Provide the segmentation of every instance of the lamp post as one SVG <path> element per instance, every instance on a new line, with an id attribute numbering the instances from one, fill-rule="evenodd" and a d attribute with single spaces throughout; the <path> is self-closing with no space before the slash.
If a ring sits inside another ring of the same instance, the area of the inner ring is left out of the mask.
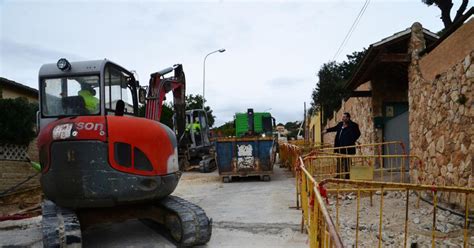
<path id="1" fill-rule="evenodd" d="M 203 66 L 203 99 L 202 108 L 205 112 L 205 65 L 207 57 L 212 54 L 217 53 L 217 52 L 222 53 L 226 51 L 225 49 L 220 49 L 209 53 L 204 57 Z"/>

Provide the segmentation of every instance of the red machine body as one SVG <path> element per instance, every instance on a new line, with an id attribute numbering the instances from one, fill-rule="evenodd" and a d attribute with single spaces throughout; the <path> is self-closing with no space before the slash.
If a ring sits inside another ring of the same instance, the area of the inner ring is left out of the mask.
<path id="1" fill-rule="evenodd" d="M 38 145 L 41 151 L 45 149 L 44 153 L 49 156 L 49 148 L 52 142 L 61 142 L 87 140 L 94 140 L 107 143 L 108 151 L 108 160 L 111 167 L 119 171 L 132 174 L 148 176 L 163 175 L 174 173 L 178 170 L 178 166 L 176 146 L 172 143 L 170 135 L 174 135 L 161 124 L 155 121 L 142 118 L 124 116 L 120 117 L 114 116 L 78 116 L 80 117 L 63 118 L 49 124 L 41 131 L 38 140 Z M 152 165 L 152 169 L 149 170 L 137 169 L 133 151 L 130 155 L 131 166 L 125 166 L 120 164 L 115 158 L 115 154 L 124 151 L 117 151 L 115 145 L 117 143 L 130 144 L 131 151 L 137 149 L 143 153 Z M 42 167 L 42 172 L 47 174 L 49 167 L 49 163 L 45 163 Z M 61 128 L 64 126 L 71 126 L 71 129 L 65 128 Z"/>
<path id="2" fill-rule="evenodd" d="M 105 59 L 100 65 L 91 66 L 98 61 L 73 63 L 69 71 L 60 71 L 53 65 L 44 65 L 40 71 L 41 106 L 40 111 L 42 119 L 38 143 L 42 173 L 41 183 L 46 196 L 60 205 L 75 208 L 110 206 L 140 201 L 159 199 L 172 193 L 178 183 L 180 175 L 178 160 L 178 150 L 176 133 L 159 121 L 165 96 L 168 92 L 173 91 L 176 114 L 182 116 L 177 128 L 178 134 L 184 132 L 185 88 L 184 73 L 180 64 L 152 74 L 147 93 L 135 80 L 133 74 Z M 93 113 L 86 111 L 86 99 L 75 95 L 74 82 L 79 82 L 77 89 L 93 89 L 99 93 L 100 110 Z M 125 103 L 122 98 L 132 95 L 133 113 L 124 110 Z M 138 100 L 146 105 L 146 118 L 138 117 Z M 164 75 L 174 71 L 174 76 L 165 79 Z M 120 97 L 113 103 L 112 98 L 119 93 Z M 56 88 L 61 90 L 56 93 Z"/>

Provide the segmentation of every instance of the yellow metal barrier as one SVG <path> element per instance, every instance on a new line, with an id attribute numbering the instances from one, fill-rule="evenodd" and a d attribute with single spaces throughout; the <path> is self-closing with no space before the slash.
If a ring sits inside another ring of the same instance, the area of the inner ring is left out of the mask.
<path id="1" fill-rule="evenodd" d="M 283 167 L 287 168 L 295 174 L 295 170 L 298 159 L 302 152 L 302 149 L 298 146 L 287 143 L 283 143 L 279 145 L 279 154 L 281 163 Z"/>
<path id="2" fill-rule="evenodd" d="M 303 140 L 289 140 L 288 143 L 294 145 L 298 146 L 302 146 L 306 144 L 305 140 L 301 139 Z"/>
<path id="3" fill-rule="evenodd" d="M 424 173 L 423 163 L 419 157 L 406 155 L 402 142 L 387 142 L 383 143 L 352 146 L 357 149 L 357 155 L 336 154 L 334 148 L 322 148 L 309 150 L 289 144 L 279 151 L 285 153 L 282 157 L 295 172 L 296 179 L 297 205 L 302 211 L 302 229 L 306 230 L 309 237 L 310 247 L 344 247 L 344 245 L 358 247 L 380 247 L 384 246 L 397 247 L 434 247 L 442 245 L 449 247 L 474 247 L 474 227 L 470 227 L 470 212 L 469 199 L 474 193 L 474 188 L 446 187 L 414 184 L 409 182 L 417 182 Z M 439 210 L 439 194 L 462 193 L 464 204 L 464 218 L 456 217 L 459 222 L 454 228 L 449 229 L 450 222 L 443 227 L 443 221 L 446 222 L 446 214 L 451 212 Z M 422 195 L 431 197 L 432 205 L 425 204 L 424 208 L 419 208 Z M 425 215 L 423 224 L 417 218 L 411 220 L 415 210 Z M 391 214 L 396 221 L 402 221 L 399 225 L 390 224 L 387 216 Z M 373 203 L 373 194 L 381 200 Z M 370 204 L 365 204 L 366 196 L 370 196 Z M 392 233 L 395 228 L 399 229 L 386 237 L 386 233 Z M 355 223 L 345 223 L 349 220 L 355 221 Z M 352 180 L 341 179 L 347 177 Z M 452 230 L 448 232 L 442 228 Z M 426 219 L 430 214 L 431 218 Z M 414 224 L 410 224 L 410 219 Z"/>
<path id="4" fill-rule="evenodd" d="M 400 141 L 389 141 L 387 142 L 376 143 L 366 144 L 360 144 L 351 146 L 335 147 L 326 147 L 319 149 L 319 152 L 326 153 L 348 153 L 345 151 L 349 150 L 354 149 L 358 155 L 406 155 L 406 151 L 404 143 Z"/>
<path id="5" fill-rule="evenodd" d="M 303 160 L 306 168 L 315 178 L 318 181 L 328 178 L 336 178 L 359 180 L 370 180 L 396 182 L 410 182 L 410 168 L 416 168 L 418 172 L 424 167 L 421 159 L 416 156 L 406 155 L 356 155 L 334 154 L 329 155 L 325 154 L 321 155 L 305 156 Z"/>
<path id="6" fill-rule="evenodd" d="M 343 247 L 343 244 L 329 213 L 325 205 L 323 198 L 318 190 L 318 185 L 309 172 L 302 166 L 298 171 L 300 176 L 301 189 L 302 195 L 301 193 L 302 221 L 302 232 L 304 228 L 308 234 L 309 238 L 310 247 Z M 300 158 L 300 163 L 303 163 Z"/>
<path id="7" fill-rule="evenodd" d="M 334 153 L 334 148 L 320 147 L 315 147 L 303 156 L 307 169 L 317 181 L 327 178 L 331 178 L 338 177 L 342 178 L 349 177 L 353 179 L 404 182 L 409 182 L 409 174 L 410 168 L 416 168 L 417 172 L 422 171 L 423 165 L 419 157 L 403 155 L 404 149 L 401 141 L 372 144 L 367 144 L 344 147 L 342 148 L 350 148 L 354 147 L 358 151 L 362 151 L 369 149 L 370 152 L 376 152 L 376 155 L 371 154 L 367 155 L 349 155 Z M 295 176 L 297 181 L 296 186 L 296 208 L 299 209 L 301 189 L 298 182 L 300 175 L 296 172 L 298 163 L 298 159 L 304 151 L 301 147 L 286 143 L 282 143 L 279 150 L 281 163 L 291 170 Z M 403 153 L 399 155 L 382 155 L 382 151 L 388 152 Z M 413 176 L 422 175 L 422 173 L 417 173 Z M 347 170 L 342 169 L 347 166 Z"/>
<path id="8" fill-rule="evenodd" d="M 474 243 L 473 237 L 474 233 L 474 228 L 469 226 L 469 197 L 474 194 L 474 188 L 450 187 L 440 187 L 428 185 L 420 185 L 414 184 L 348 180 L 340 179 L 325 179 L 319 183 L 320 189 L 327 193 L 327 199 L 331 199 L 333 208 L 329 210 L 336 220 L 336 227 L 340 232 L 342 228 L 340 219 L 342 215 L 354 215 L 354 212 L 342 211 L 340 209 L 342 205 L 340 202 L 341 194 L 341 188 L 345 188 L 344 193 L 351 191 L 355 193 L 355 199 L 352 199 L 352 204 L 356 210 L 355 214 L 356 218 L 354 238 L 354 243 L 348 243 L 357 247 L 362 244 L 361 240 L 366 243 L 362 246 L 376 247 L 387 246 L 390 240 L 384 240 L 384 228 L 386 224 L 383 218 L 391 214 L 404 213 L 396 218 L 403 220 L 400 226 L 390 226 L 391 233 L 398 233 L 403 236 L 401 243 L 390 242 L 390 246 L 397 247 L 406 247 L 411 245 L 407 241 L 415 236 L 419 237 L 416 244 L 420 247 L 435 247 L 440 245 L 456 247 L 460 246 L 467 247 L 472 247 Z M 465 208 L 463 221 L 457 220 L 463 226 L 457 228 L 448 222 L 454 229 L 448 232 L 442 229 L 442 221 L 446 222 L 446 218 L 438 213 L 438 194 L 443 193 L 459 193 L 464 195 Z M 413 204 L 410 204 L 410 195 L 414 192 L 419 196 L 423 194 L 431 195 L 433 202 L 432 210 L 427 214 L 432 214 L 431 223 L 425 223 L 431 229 L 426 231 L 410 228 L 410 217 L 414 215 L 414 211 L 410 211 L 410 206 L 417 211 L 420 212 L 418 196 Z M 360 206 L 363 199 L 363 193 L 367 191 L 375 191 L 379 192 L 380 202 L 375 208 L 367 205 L 362 209 Z M 360 232 L 361 227 L 367 228 L 369 226 L 368 222 L 373 222 L 374 218 L 367 220 L 367 223 L 362 223 L 361 216 L 371 215 L 375 218 L 378 213 L 378 224 L 377 228 L 371 229 L 361 237 Z M 396 205 L 404 209 L 384 209 L 385 205 L 384 201 L 386 192 L 398 192 L 398 198 L 390 198 L 395 201 Z M 393 236 L 392 238 L 388 237 L 392 241 L 396 240 L 400 237 Z M 345 239 L 351 239 L 346 232 Z M 331 189 L 325 190 L 326 186 Z"/>
<path id="9" fill-rule="evenodd" d="M 284 166 L 290 168 L 293 172 L 297 161 L 297 157 L 303 155 L 304 157 L 313 156 L 330 155 L 328 156 L 345 155 L 345 151 L 352 149 L 356 150 L 356 155 L 367 155 L 378 156 L 379 160 L 378 164 L 386 164 L 386 167 L 390 167 L 390 163 L 394 160 L 383 161 L 383 155 L 406 155 L 404 144 L 400 141 L 394 141 L 390 142 L 387 142 L 371 144 L 362 144 L 351 146 L 347 146 L 334 148 L 327 144 L 306 144 L 302 142 L 295 142 L 299 145 L 288 143 L 280 143 L 280 157 Z"/>
<path id="10" fill-rule="evenodd" d="M 296 180 L 296 209 L 300 209 L 300 200 L 301 184 L 299 183 L 301 178 L 301 175 L 299 175 L 297 168 L 299 168 L 298 163 L 299 163 L 298 159 L 300 158 L 301 149 L 297 146 L 287 143 L 280 143 L 279 148 L 280 164 L 292 171 L 295 176 Z"/>
<path id="11" fill-rule="evenodd" d="M 288 143 L 280 142 L 279 145 L 279 155 L 280 159 L 281 167 L 289 168 L 289 170 L 295 173 L 296 164 L 297 164 L 299 155 L 310 153 L 314 151 L 318 151 L 322 148 L 326 148 L 331 146 L 327 144 L 313 143 L 306 144 L 298 139 L 298 142 L 292 141 L 292 143 Z"/>

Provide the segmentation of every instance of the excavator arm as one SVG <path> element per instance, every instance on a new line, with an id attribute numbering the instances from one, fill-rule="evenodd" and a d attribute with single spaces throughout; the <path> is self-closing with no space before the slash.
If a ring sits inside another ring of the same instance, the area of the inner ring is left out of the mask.
<path id="1" fill-rule="evenodd" d="M 208 172 L 215 168 L 214 156 L 211 153 L 211 146 L 207 138 L 202 138 L 201 144 L 197 145 L 188 134 L 186 134 L 186 115 L 185 88 L 185 75 L 181 63 L 151 74 L 146 99 L 146 113 L 145 117 L 152 120 L 159 121 L 162 113 L 163 102 L 166 98 L 165 95 L 170 92 L 173 92 L 174 114 L 174 128 L 176 133 L 178 145 L 178 157 L 179 165 L 181 170 L 186 170 L 190 164 L 190 160 L 199 160 L 199 169 L 203 172 Z M 164 77 L 173 72 L 173 76 Z M 208 144 L 203 144 L 206 139 Z M 193 118 L 191 113 L 191 122 Z M 204 111 L 200 109 L 197 111 Z"/>
<path id="2" fill-rule="evenodd" d="M 177 136 L 180 137 L 184 134 L 185 130 L 185 75 L 181 63 L 151 74 L 150 77 L 148 91 L 146 99 L 146 118 L 151 119 L 156 121 L 160 121 L 163 105 L 163 101 L 167 98 L 164 96 L 172 90 L 173 95 L 174 109 L 176 121 L 175 124 L 176 126 Z M 164 76 L 172 72 L 174 72 L 174 76 L 168 77 Z"/>

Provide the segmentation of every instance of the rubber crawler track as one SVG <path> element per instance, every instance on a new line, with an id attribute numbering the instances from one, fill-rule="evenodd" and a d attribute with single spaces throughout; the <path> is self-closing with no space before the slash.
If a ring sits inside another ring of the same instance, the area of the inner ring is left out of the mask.
<path id="1" fill-rule="evenodd" d="M 209 219 L 206 214 L 202 208 L 194 204 L 179 197 L 173 196 L 169 196 L 158 203 L 169 211 L 173 212 L 178 216 L 181 221 L 182 229 L 182 239 L 179 243 L 183 246 L 190 246 L 201 245 L 205 244 L 210 240 L 212 232 L 212 219 Z"/>
<path id="2" fill-rule="evenodd" d="M 82 243 L 81 230 L 79 221 L 74 211 L 66 208 L 63 208 L 48 200 L 44 200 L 42 206 L 42 213 L 43 217 L 42 221 L 43 243 L 43 247 L 81 247 Z M 182 240 L 178 241 L 180 246 L 192 246 L 205 244 L 210 240 L 212 232 L 212 220 L 208 218 L 203 209 L 196 205 L 181 198 L 174 196 L 169 196 L 157 203 L 161 208 L 165 208 L 169 212 L 176 214 L 179 218 L 181 222 L 182 234 Z"/>
<path id="3" fill-rule="evenodd" d="M 60 207 L 48 200 L 44 200 L 42 206 L 42 217 L 43 247 L 81 247 L 82 238 L 79 221 L 74 211 Z"/>

